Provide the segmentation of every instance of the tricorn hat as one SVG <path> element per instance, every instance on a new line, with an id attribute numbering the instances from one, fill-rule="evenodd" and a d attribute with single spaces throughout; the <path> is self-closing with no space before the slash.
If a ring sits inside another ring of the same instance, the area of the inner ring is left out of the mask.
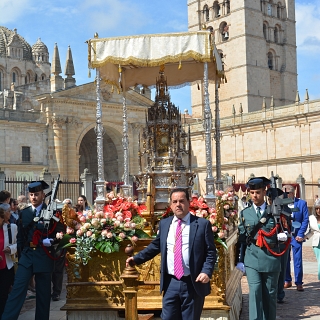
<path id="1" fill-rule="evenodd" d="M 246 187 L 252 190 L 263 189 L 265 189 L 267 185 L 268 185 L 272 182 L 270 180 L 264 177 L 256 177 L 252 178 L 247 182 Z"/>
<path id="2" fill-rule="evenodd" d="M 277 192 L 278 197 L 279 196 L 283 195 L 284 192 L 280 189 L 278 188 L 276 188 Z M 266 193 L 267 198 L 268 197 L 271 197 L 271 193 L 272 193 L 271 189 L 269 188 Z"/>
<path id="3" fill-rule="evenodd" d="M 43 181 L 35 181 L 31 182 L 28 186 L 28 191 L 34 193 L 34 192 L 38 192 L 49 188 L 49 186 L 46 182 L 42 180 Z"/>

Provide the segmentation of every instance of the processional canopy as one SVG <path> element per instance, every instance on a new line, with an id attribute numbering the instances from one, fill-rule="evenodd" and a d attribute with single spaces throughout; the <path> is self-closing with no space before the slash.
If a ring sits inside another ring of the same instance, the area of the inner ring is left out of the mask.
<path id="1" fill-rule="evenodd" d="M 100 77 L 107 83 L 116 87 L 121 91 L 126 91 L 130 88 L 140 84 L 146 87 L 153 87 L 159 71 L 159 66 L 164 65 L 169 88 L 179 87 L 185 84 L 191 84 L 202 79 L 204 71 L 203 65 L 204 61 L 208 63 L 208 77 L 209 81 L 213 81 L 223 76 L 222 62 L 219 54 L 212 40 L 210 31 L 199 31 L 197 32 L 190 32 L 128 36 L 109 38 L 94 38 L 87 41 L 88 45 L 88 54 L 89 68 L 99 68 L 100 72 Z"/>

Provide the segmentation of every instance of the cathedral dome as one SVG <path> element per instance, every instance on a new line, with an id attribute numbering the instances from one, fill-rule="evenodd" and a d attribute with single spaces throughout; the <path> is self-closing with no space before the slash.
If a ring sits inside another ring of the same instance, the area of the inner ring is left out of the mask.
<path id="1" fill-rule="evenodd" d="M 38 38 L 37 42 L 32 46 L 32 51 L 33 53 L 37 52 L 46 53 L 48 54 L 48 49 L 46 45 L 41 41 L 41 38 Z"/>
<path id="2" fill-rule="evenodd" d="M 11 30 L 5 27 L 1 26 L 0 27 L 0 56 L 2 57 L 13 56 L 7 53 L 9 52 L 8 47 L 13 44 L 14 44 L 22 47 L 23 59 L 32 60 L 32 50 L 30 45 L 23 37 L 18 34 L 17 33 L 17 29 Z"/>
<path id="3" fill-rule="evenodd" d="M 37 42 L 32 46 L 32 51 L 33 59 L 36 61 L 48 62 L 49 60 L 49 52 L 47 47 L 41 40 L 41 38 L 38 38 Z"/>

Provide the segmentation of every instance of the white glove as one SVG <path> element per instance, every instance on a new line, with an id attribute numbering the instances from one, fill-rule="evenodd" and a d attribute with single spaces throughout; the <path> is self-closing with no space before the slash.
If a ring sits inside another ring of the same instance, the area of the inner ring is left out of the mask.
<path id="1" fill-rule="evenodd" d="M 50 247 L 52 245 L 51 242 L 52 240 L 53 242 L 53 239 L 45 238 L 47 239 L 43 239 L 43 245 L 46 247 Z"/>
<path id="2" fill-rule="evenodd" d="M 288 238 L 286 233 L 279 233 L 277 236 L 278 241 L 284 241 L 282 242 L 287 241 Z"/>
<path id="3" fill-rule="evenodd" d="M 236 269 L 240 270 L 241 272 L 245 273 L 245 268 L 244 263 L 240 262 L 238 262 L 236 266 Z"/>

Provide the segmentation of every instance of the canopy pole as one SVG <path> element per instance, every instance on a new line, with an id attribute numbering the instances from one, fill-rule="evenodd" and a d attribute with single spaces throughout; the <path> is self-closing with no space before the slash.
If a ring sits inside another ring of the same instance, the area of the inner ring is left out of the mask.
<path id="1" fill-rule="evenodd" d="M 96 137 L 97 143 L 97 152 L 98 180 L 95 182 L 96 186 L 97 196 L 95 200 L 96 211 L 103 211 L 104 206 L 105 202 L 105 185 L 104 170 L 103 147 L 103 136 L 105 132 L 102 122 L 102 111 L 100 93 L 100 71 L 97 67 L 96 72 L 96 98 L 97 102 L 96 109 L 96 122 L 95 131 L 97 138 Z"/>
<path id="2" fill-rule="evenodd" d="M 212 116 L 210 107 L 209 94 L 208 85 L 209 87 L 208 76 L 208 65 L 206 61 L 204 64 L 204 76 L 203 80 L 204 86 L 204 114 L 203 125 L 205 133 L 205 139 L 206 161 L 206 169 L 207 175 L 205 180 L 206 182 L 206 194 L 204 197 L 209 207 L 215 207 L 215 202 L 216 198 L 214 194 L 214 179 L 212 175 L 212 153 L 211 140 L 212 120 Z"/>
<path id="3" fill-rule="evenodd" d="M 133 194 L 131 194 L 132 189 L 130 184 L 129 183 L 129 144 L 128 131 L 127 110 L 125 93 L 123 93 L 123 136 L 122 141 L 124 153 L 124 170 L 123 179 L 124 183 L 121 187 L 122 191 L 124 197 L 129 197 Z"/>
<path id="4" fill-rule="evenodd" d="M 216 148 L 216 189 L 218 190 L 222 190 L 223 188 L 223 183 L 221 177 L 221 151 L 220 144 L 221 138 L 220 123 L 219 102 L 219 91 L 218 93 L 219 85 L 219 81 L 220 80 L 216 79 L 215 84 L 215 132 L 214 136 Z"/>

